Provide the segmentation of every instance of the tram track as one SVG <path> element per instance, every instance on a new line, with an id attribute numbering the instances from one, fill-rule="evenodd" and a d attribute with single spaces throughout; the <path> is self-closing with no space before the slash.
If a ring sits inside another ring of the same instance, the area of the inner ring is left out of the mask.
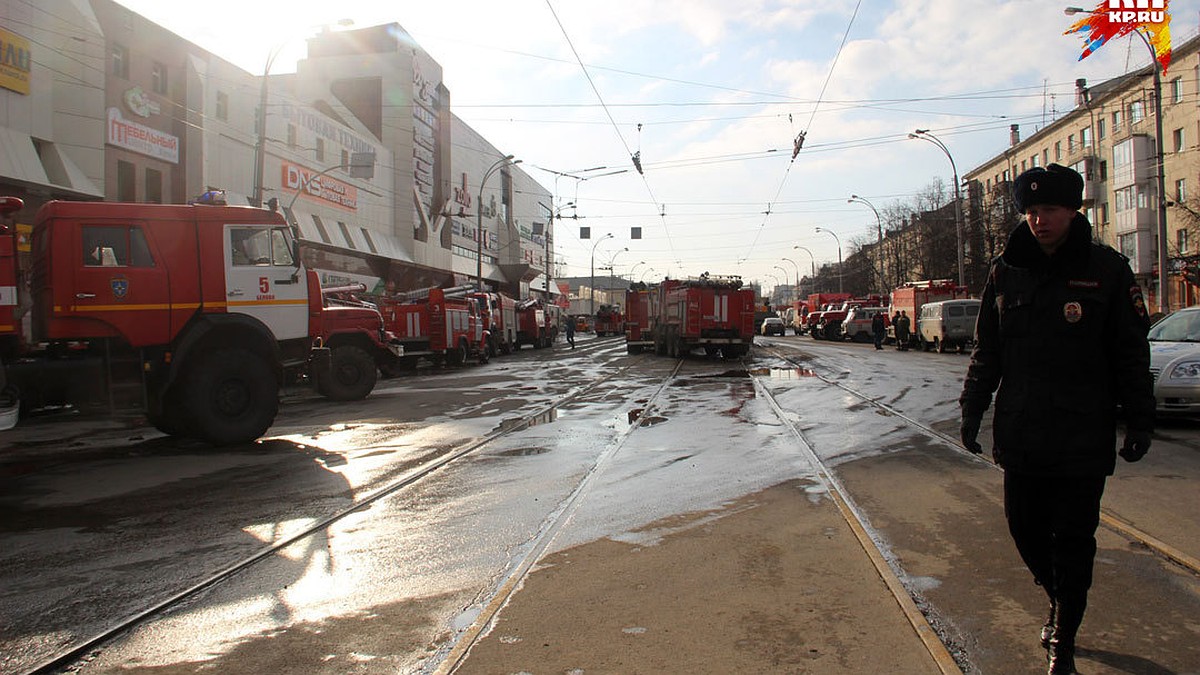
<path id="1" fill-rule="evenodd" d="M 959 439 L 947 435 L 864 392 L 855 389 L 843 383 L 821 374 L 775 348 L 758 347 L 764 351 L 797 368 L 807 369 L 820 381 L 862 401 L 918 430 L 931 439 L 942 442 L 967 456 L 971 460 L 986 465 L 996 471 L 1003 471 L 998 465 L 981 455 L 977 455 L 966 450 Z M 1200 560 L 1159 539 L 1135 526 L 1106 507 L 1101 509 L 1101 522 L 1105 527 L 1135 544 L 1147 548 L 1163 558 L 1187 570 L 1193 574 L 1200 576 Z"/>
<path id="2" fill-rule="evenodd" d="M 112 625 L 44 660 L 30 670 L 22 671 L 28 675 L 40 675 L 58 672 L 70 664 L 87 660 L 89 653 L 118 637 L 166 613 L 202 592 L 211 590 L 257 564 L 278 554 L 290 546 L 314 536 L 347 517 L 369 508 L 377 502 L 419 483 L 452 464 L 473 455 L 507 437 L 552 419 L 557 410 L 600 388 L 607 383 L 625 374 L 631 366 L 625 366 L 575 387 L 529 412 L 503 420 L 494 431 L 455 447 L 441 456 L 413 468 L 350 505 L 215 572 L 147 608 L 119 620 Z"/>

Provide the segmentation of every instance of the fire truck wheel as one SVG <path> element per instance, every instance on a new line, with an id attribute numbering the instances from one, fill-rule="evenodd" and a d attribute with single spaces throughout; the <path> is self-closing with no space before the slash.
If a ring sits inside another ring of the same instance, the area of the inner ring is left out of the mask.
<path id="1" fill-rule="evenodd" d="M 180 390 L 181 409 L 186 410 L 188 432 L 200 439 L 218 445 L 225 445 L 252 441 L 263 435 L 275 419 L 279 404 L 278 384 L 272 368 L 262 357 L 241 349 L 222 349 L 212 353 L 191 368 Z"/>
<path id="2" fill-rule="evenodd" d="M 331 355 L 331 366 L 329 375 L 317 378 L 317 389 L 320 394 L 332 400 L 339 401 L 362 400 L 373 390 L 377 380 L 377 371 L 375 362 L 371 355 L 361 348 L 353 345 L 343 345 L 333 348 Z"/>

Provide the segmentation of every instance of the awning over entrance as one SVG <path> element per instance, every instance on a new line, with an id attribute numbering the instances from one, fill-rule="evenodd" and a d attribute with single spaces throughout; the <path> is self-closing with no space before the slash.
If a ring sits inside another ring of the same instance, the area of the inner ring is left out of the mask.
<path id="1" fill-rule="evenodd" d="M 528 283 L 540 275 L 540 271 L 530 265 L 522 263 L 516 264 L 504 264 L 498 265 L 507 279 L 514 283 Z"/>
<path id="2" fill-rule="evenodd" d="M 79 167 L 53 143 L 42 143 L 40 156 L 31 136 L 6 127 L 0 127 L 0 178 L 28 186 L 46 188 L 55 193 L 100 199 L 104 197 L 103 191 L 97 188 Z"/>

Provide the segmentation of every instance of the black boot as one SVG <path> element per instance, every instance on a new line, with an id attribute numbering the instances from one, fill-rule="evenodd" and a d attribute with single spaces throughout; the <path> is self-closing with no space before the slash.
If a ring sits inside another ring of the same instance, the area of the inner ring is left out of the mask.
<path id="1" fill-rule="evenodd" d="M 1048 649 L 1055 633 L 1056 603 L 1051 599 L 1048 617 L 1040 632 L 1040 641 L 1043 648 Z"/>
<path id="2" fill-rule="evenodd" d="M 1052 638 L 1049 642 L 1048 653 L 1048 675 L 1077 675 L 1074 659 L 1075 647 L 1072 642 Z"/>

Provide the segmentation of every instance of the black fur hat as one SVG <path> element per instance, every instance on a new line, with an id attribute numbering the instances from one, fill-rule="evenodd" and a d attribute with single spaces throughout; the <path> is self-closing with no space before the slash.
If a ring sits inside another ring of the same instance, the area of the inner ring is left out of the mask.
<path id="1" fill-rule="evenodd" d="M 1082 196 L 1084 185 L 1083 177 L 1076 171 L 1058 164 L 1051 164 L 1044 168 L 1038 167 L 1026 171 L 1018 176 L 1013 186 L 1013 196 L 1018 212 L 1024 214 L 1031 205 L 1056 205 L 1078 210 L 1082 205 Z"/>

